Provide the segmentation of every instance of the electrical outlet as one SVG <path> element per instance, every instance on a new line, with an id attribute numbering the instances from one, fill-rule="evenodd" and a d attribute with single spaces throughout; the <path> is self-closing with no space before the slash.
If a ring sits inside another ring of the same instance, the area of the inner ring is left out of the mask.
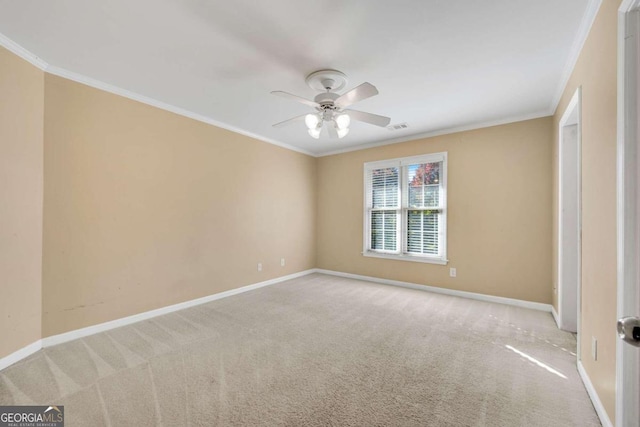
<path id="1" fill-rule="evenodd" d="M 257 266 L 257 271 L 260 272 L 262 271 L 262 263 L 258 263 Z"/>
<path id="2" fill-rule="evenodd" d="M 457 272 L 456 268 L 450 268 L 450 277 L 456 277 L 457 273 Z"/>
<path id="3" fill-rule="evenodd" d="M 280 264 L 283 268 L 285 265 L 285 258 L 281 258 L 280 263 Z"/>
<path id="4" fill-rule="evenodd" d="M 592 357 L 594 361 L 597 361 L 597 341 L 596 337 L 592 337 L 592 346 L 591 350 L 592 354 Z"/>

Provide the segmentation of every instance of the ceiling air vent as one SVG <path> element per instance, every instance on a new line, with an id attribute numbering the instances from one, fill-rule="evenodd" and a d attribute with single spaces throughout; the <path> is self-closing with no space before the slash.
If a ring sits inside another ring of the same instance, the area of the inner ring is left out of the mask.
<path id="1" fill-rule="evenodd" d="M 406 123 L 401 123 L 389 125 L 387 127 L 388 130 L 393 131 L 401 130 L 406 129 L 410 126 L 405 122 Z"/>

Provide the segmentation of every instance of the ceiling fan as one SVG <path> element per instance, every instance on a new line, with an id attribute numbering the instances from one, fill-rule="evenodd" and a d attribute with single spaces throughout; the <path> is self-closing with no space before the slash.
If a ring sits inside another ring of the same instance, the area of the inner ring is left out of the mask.
<path id="1" fill-rule="evenodd" d="M 363 122 L 382 127 L 386 127 L 390 122 L 390 118 L 374 114 L 345 108 L 355 103 L 379 94 L 375 86 L 366 82 L 341 95 L 336 92 L 344 88 L 347 82 L 347 76 L 338 70 L 321 70 L 310 74 L 306 79 L 306 83 L 313 89 L 321 92 L 312 101 L 283 91 L 273 91 L 272 94 L 299 102 L 314 108 L 315 112 L 298 116 L 272 125 L 276 127 L 282 127 L 300 121 L 304 121 L 307 127 L 309 135 L 318 140 L 324 124 L 331 138 L 342 138 L 348 134 L 351 120 Z"/>

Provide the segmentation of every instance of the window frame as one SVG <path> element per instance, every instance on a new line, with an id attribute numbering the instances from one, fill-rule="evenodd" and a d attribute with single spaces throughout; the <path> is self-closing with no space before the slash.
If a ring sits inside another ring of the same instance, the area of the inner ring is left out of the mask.
<path id="1" fill-rule="evenodd" d="M 363 229 L 363 256 L 444 265 L 448 264 L 447 253 L 447 177 L 448 157 L 447 152 L 438 152 L 429 154 L 384 160 L 364 163 L 364 190 Z M 440 200 L 439 219 L 440 223 L 439 236 L 439 255 L 413 254 L 407 252 L 408 227 L 407 212 L 412 209 L 408 207 L 408 189 L 407 168 L 411 165 L 441 162 L 440 177 Z M 397 213 L 396 226 L 396 234 L 398 243 L 396 251 L 382 250 L 371 250 L 371 228 L 372 192 L 369 187 L 369 172 L 374 169 L 390 168 L 397 167 L 399 172 L 399 207 L 395 209 Z"/>

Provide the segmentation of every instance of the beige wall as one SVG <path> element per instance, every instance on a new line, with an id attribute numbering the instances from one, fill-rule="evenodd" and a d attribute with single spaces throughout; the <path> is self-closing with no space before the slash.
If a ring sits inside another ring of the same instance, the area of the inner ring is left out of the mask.
<path id="1" fill-rule="evenodd" d="M 604 0 L 562 97 L 554 117 L 554 237 L 553 241 L 554 257 L 554 287 L 557 286 L 557 216 L 558 148 L 559 122 L 571 98 L 578 87 L 582 87 L 582 287 L 581 347 L 582 362 L 611 420 L 615 418 L 615 380 L 616 262 L 616 170 L 617 10 L 620 6 L 621 0 Z M 591 336 L 598 338 L 598 360 L 594 361 L 591 356 Z M 554 294 L 554 305 L 557 309 L 557 295 Z"/>
<path id="2" fill-rule="evenodd" d="M 43 116 L 44 82 L 43 72 L 4 49 L 0 47 L 0 281 L 0 330 L 2 334 L 0 341 L 0 358 L 40 339 L 41 307 L 43 163 Z"/>
<path id="3" fill-rule="evenodd" d="M 559 120 L 576 88 L 583 86 L 582 164 L 583 174 L 582 354 L 586 369 L 611 419 L 614 415 L 615 383 L 615 250 L 616 12 L 621 0 L 604 0 L 554 117 L 470 131 L 315 159 L 43 73 L 0 47 L 0 197 L 0 276 L 2 280 L 0 358 L 45 336 L 48 336 L 315 267 L 546 303 L 556 301 L 557 197 L 557 140 Z M 362 166 L 364 162 L 441 151 L 449 152 L 449 265 L 443 266 L 362 257 Z M 590 359 L 590 336 L 599 339 L 599 361 Z M 449 266 L 459 269 L 457 278 L 448 277 Z M 285 268 L 278 266 L 281 256 L 288 260 Z M 256 272 L 256 262 L 263 262 L 264 271 Z M 44 209 L 43 200 L 43 144 L 44 148 Z"/>
<path id="4" fill-rule="evenodd" d="M 46 75 L 44 235 L 43 284 L 43 337 L 49 336 L 254 283 L 315 267 L 315 216 L 316 162 L 314 158 L 259 141 L 51 75 Z M 263 272 L 257 272 L 257 262 L 263 262 Z M 279 266 L 281 257 L 286 258 L 286 267 Z"/>
<path id="5" fill-rule="evenodd" d="M 318 267 L 326 269 L 543 303 L 551 303 L 551 189 L 552 120 L 549 117 L 390 145 L 326 157 L 318 158 Z M 371 161 L 438 152 L 448 151 L 448 257 L 450 261 L 448 266 L 362 257 L 363 209 L 363 163 Z M 457 278 L 449 278 L 449 267 L 457 267 Z"/>

